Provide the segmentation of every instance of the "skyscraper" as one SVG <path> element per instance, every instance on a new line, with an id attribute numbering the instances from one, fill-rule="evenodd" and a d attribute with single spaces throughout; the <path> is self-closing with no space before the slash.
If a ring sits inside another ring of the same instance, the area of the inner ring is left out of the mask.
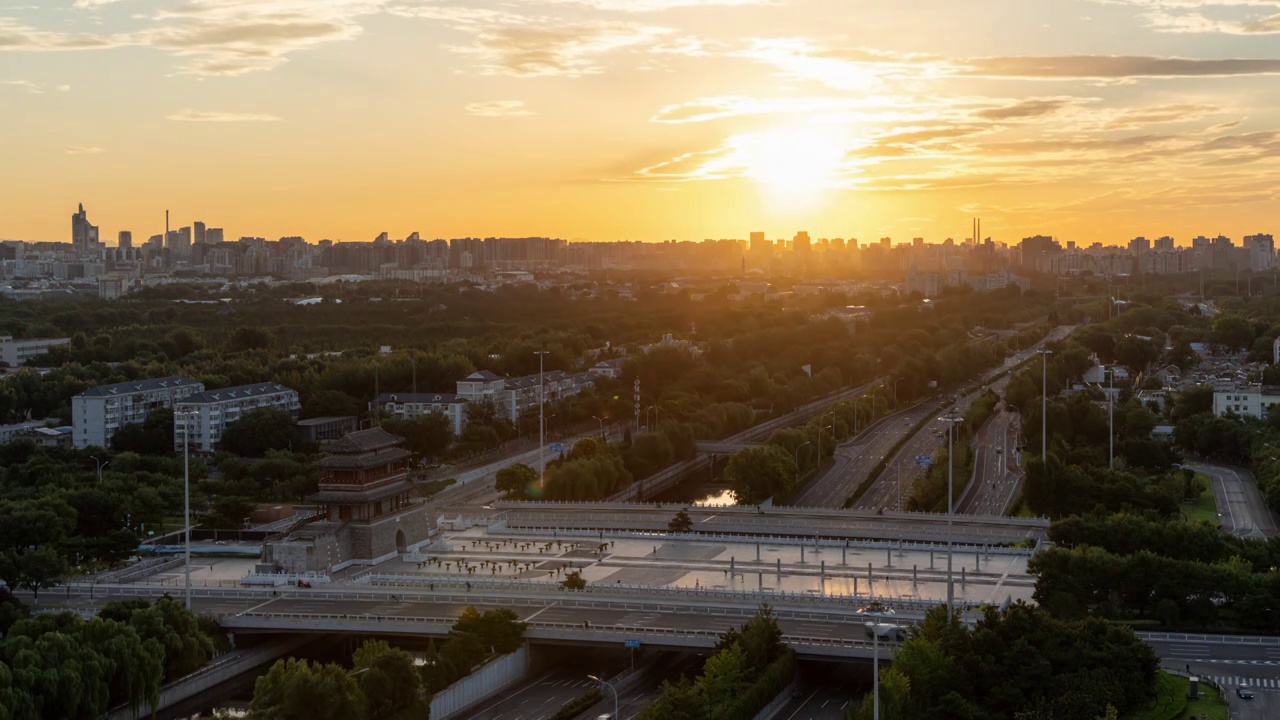
<path id="1" fill-rule="evenodd" d="M 808 252 L 811 248 L 811 241 L 807 231 L 800 231 L 794 236 L 792 248 L 794 252 Z"/>
<path id="2" fill-rule="evenodd" d="M 72 216 L 72 240 L 75 251 L 86 252 L 94 248 L 99 241 L 99 228 L 89 223 L 82 202 L 78 208 L 78 212 Z"/>
<path id="3" fill-rule="evenodd" d="M 124 230 L 118 232 L 118 247 L 122 249 L 132 249 L 132 235 L 130 231 L 122 231 Z"/>
<path id="4" fill-rule="evenodd" d="M 206 243 L 211 244 L 221 243 L 224 242 L 224 232 L 222 228 L 208 228 L 205 233 L 205 239 Z"/>
<path id="5" fill-rule="evenodd" d="M 755 231 L 750 233 L 750 243 L 749 248 L 751 252 L 756 253 L 764 252 L 770 244 L 767 240 L 764 232 Z"/>
<path id="6" fill-rule="evenodd" d="M 196 221 L 193 226 L 194 230 L 193 237 L 194 244 L 204 244 L 206 241 L 206 224 L 200 221 Z"/>

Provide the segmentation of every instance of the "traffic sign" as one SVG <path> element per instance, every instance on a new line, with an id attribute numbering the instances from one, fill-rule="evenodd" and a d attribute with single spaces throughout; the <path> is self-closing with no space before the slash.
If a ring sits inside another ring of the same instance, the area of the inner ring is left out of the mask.
<path id="1" fill-rule="evenodd" d="M 920 455 L 916 457 L 916 461 L 917 465 L 928 467 L 932 464 L 932 460 L 931 456 L 927 455 Z"/>
<path id="2" fill-rule="evenodd" d="M 626 648 L 635 649 L 640 648 L 640 641 L 637 639 L 627 639 L 623 641 Z"/>
<path id="3" fill-rule="evenodd" d="M 558 453 L 563 452 L 563 443 L 551 443 L 550 446 L 550 451 L 554 453 Z"/>

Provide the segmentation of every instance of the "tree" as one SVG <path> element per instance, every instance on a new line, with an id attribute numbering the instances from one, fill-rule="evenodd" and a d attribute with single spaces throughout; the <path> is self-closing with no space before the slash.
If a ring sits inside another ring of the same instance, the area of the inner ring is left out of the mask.
<path id="1" fill-rule="evenodd" d="M 517 463 L 501 469 L 496 473 L 495 488 L 509 497 L 516 498 L 523 498 L 528 497 L 530 489 L 536 485 L 538 478 L 537 472 L 526 464 Z"/>
<path id="2" fill-rule="evenodd" d="M 305 419 L 323 417 L 330 417 L 353 416 L 358 414 L 360 410 L 359 404 L 355 398 L 345 393 L 329 390 L 321 390 L 310 395 L 302 406 L 301 417 Z"/>
<path id="3" fill-rule="evenodd" d="M 276 662 L 267 673 L 256 681 L 249 713 L 250 720 L 297 720 L 304 717 L 310 720 L 364 720 L 367 703 L 360 686 L 344 667 L 334 664 L 313 663 L 304 659 L 286 658 Z"/>
<path id="4" fill-rule="evenodd" d="M 1241 351 L 1247 349 L 1253 342 L 1255 333 L 1253 328 L 1245 318 L 1234 314 L 1221 314 L 1213 322 L 1212 338 L 1214 343 L 1232 351 Z"/>
<path id="5" fill-rule="evenodd" d="M 228 349 L 232 352 L 239 352 L 257 350 L 269 350 L 274 342 L 274 338 L 270 330 L 260 327 L 242 326 L 235 329 L 231 334 L 228 340 Z"/>
<path id="6" fill-rule="evenodd" d="M 776 495 L 792 493 L 796 488 L 797 468 L 794 458 L 786 451 L 773 444 L 740 450 L 732 455 L 724 471 L 724 475 L 732 488 L 740 504 L 757 504 Z"/>
<path id="7" fill-rule="evenodd" d="M 582 578 L 580 571 L 570 571 L 560 583 L 562 589 L 574 591 L 585 589 L 587 584 L 586 580 Z"/>
<path id="8" fill-rule="evenodd" d="M 353 669 L 351 675 L 356 678 L 366 705 L 365 709 L 368 720 L 426 720 L 430 709 L 429 704 L 422 696 L 420 677 L 409 654 L 400 649 L 392 648 L 384 641 L 371 640 L 366 642 L 353 654 Z"/>
<path id="9" fill-rule="evenodd" d="M 116 453 L 133 452 L 142 455 L 159 455 L 168 454 L 174 451 L 173 411 L 168 408 L 159 408 L 151 411 L 143 422 L 129 424 L 122 427 L 112 436 L 111 449 Z"/>
<path id="10" fill-rule="evenodd" d="M 473 607 L 467 607 L 453 627 L 453 631 L 470 633 L 478 638 L 485 647 L 495 654 L 505 654 L 516 650 L 523 641 L 522 636 L 526 625 L 518 620 L 518 616 L 512 610 L 504 609 L 488 610 L 482 614 Z"/>
<path id="11" fill-rule="evenodd" d="M 135 630 L 144 641 L 155 641 L 163 650 L 164 679 L 172 680 L 189 674 L 207 662 L 212 657 L 214 649 L 213 641 L 203 632 L 196 617 L 176 600 L 165 596 L 152 604 L 145 600 L 123 601 L 113 601 L 105 604 L 99 614 L 100 617 L 126 623 Z"/>
<path id="12" fill-rule="evenodd" d="M 257 458 L 262 457 L 270 450 L 288 450 L 294 442 L 297 425 L 292 415 L 282 409 L 265 407 L 250 410 L 224 429 L 221 446 L 223 450 L 245 457 Z"/>
<path id="13" fill-rule="evenodd" d="M 38 599 L 39 590 L 58 585 L 67 574 L 69 569 L 63 556 L 50 546 L 40 546 L 20 555 L 18 560 L 19 576 L 19 587 L 32 591 L 34 597 Z"/>
<path id="14" fill-rule="evenodd" d="M 668 525 L 668 531 L 674 533 L 687 533 L 691 531 L 693 523 L 688 513 L 684 510 L 680 510 L 672 519 Z"/>

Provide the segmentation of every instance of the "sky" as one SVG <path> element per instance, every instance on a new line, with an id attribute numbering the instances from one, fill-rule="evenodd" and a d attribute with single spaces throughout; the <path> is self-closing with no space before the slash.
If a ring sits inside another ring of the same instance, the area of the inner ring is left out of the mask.
<path id="1" fill-rule="evenodd" d="M 1280 233 L 1280 0 L 0 0 L 0 238 L 70 241 L 70 216 L 81 202 L 110 245 L 122 229 L 141 239 L 162 231 L 167 208 L 176 228 L 199 219 L 227 235 L 364 241 L 376 237 L 546 236 L 595 240 L 743 239 L 753 230 L 788 239 L 801 229 L 816 237 L 965 239 L 975 217 L 983 218 L 983 235 L 1005 243 L 1038 233 L 1083 243 L 1172 235 L 1183 246 L 1195 235 Z"/>

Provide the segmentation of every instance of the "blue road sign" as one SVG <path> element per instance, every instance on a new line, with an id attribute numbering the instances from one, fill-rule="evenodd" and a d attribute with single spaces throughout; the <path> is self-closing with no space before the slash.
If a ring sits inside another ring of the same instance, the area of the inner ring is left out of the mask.
<path id="1" fill-rule="evenodd" d="M 550 451 L 554 453 L 558 453 L 563 452 L 563 443 L 551 443 L 550 446 Z"/>
<path id="2" fill-rule="evenodd" d="M 640 641 L 637 639 L 627 639 L 623 641 L 626 648 L 635 649 L 640 648 Z"/>
<path id="3" fill-rule="evenodd" d="M 932 462 L 931 456 L 925 455 L 920 455 L 916 457 L 916 461 L 917 465 L 924 466 L 930 466 Z"/>

